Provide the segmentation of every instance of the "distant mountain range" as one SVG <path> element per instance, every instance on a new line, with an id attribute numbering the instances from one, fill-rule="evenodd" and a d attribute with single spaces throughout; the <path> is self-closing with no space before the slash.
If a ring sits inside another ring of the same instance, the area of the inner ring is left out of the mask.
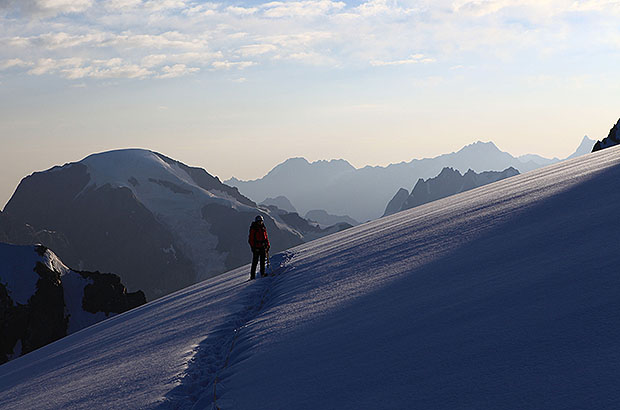
<path id="1" fill-rule="evenodd" d="M 15 244 L 41 243 L 55 250 L 67 264 L 81 270 L 98 270 L 117 273 L 130 290 L 142 289 L 150 300 L 249 262 L 251 256 L 247 242 L 249 225 L 258 213 L 264 217 L 274 253 L 344 228 L 340 226 L 324 230 L 309 223 L 298 215 L 260 206 L 200 168 L 194 168 L 155 152 L 137 149 L 128 149 L 94 154 L 81 161 L 35 173 L 23 179 L 0 216 L 0 238 Z"/>
<path id="2" fill-rule="evenodd" d="M 401 188 L 387 205 L 384 216 L 388 216 L 397 212 L 413 208 L 427 203 L 489 184 L 513 176 L 518 175 L 519 171 L 511 167 L 503 171 L 489 171 L 478 173 L 471 170 L 462 175 L 459 171 L 446 167 L 441 172 L 438 176 L 425 180 L 420 178 L 410 194 L 405 189 Z"/>
<path id="3" fill-rule="evenodd" d="M 500 150 L 491 142 L 477 142 L 463 148 L 457 152 L 441 155 L 435 158 L 415 159 L 409 162 L 357 169 L 345 160 L 320 161 L 309 163 L 305 158 L 291 158 L 278 165 L 262 178 L 256 180 L 244 181 L 233 178 L 224 182 L 238 188 L 241 193 L 259 202 L 269 197 L 285 196 L 301 214 L 317 209 L 336 215 L 347 215 L 362 222 L 381 217 L 388 202 L 400 188 L 411 189 L 417 180 L 435 177 L 447 166 L 464 173 L 471 169 L 476 172 L 493 171 L 501 171 L 511 167 L 522 173 L 561 161 L 557 158 L 549 159 L 536 155 L 525 155 L 518 158 Z M 585 136 L 576 152 L 568 158 L 573 158 L 590 152 L 595 141 Z"/>
<path id="4" fill-rule="evenodd" d="M 143 292 L 128 293 L 117 275 L 94 272 L 80 272 L 71 270 L 50 250 L 42 246 L 19 246 L 0 243 L 0 328 L 2 332 L 0 339 L 0 364 L 20 356 L 100 321 L 116 313 L 121 313 L 145 303 L 145 296 Z"/>

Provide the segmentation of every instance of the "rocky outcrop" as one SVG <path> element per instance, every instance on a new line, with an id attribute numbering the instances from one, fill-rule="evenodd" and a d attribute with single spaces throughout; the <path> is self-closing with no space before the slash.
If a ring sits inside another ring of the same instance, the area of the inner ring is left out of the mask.
<path id="1" fill-rule="evenodd" d="M 402 205 L 400 211 L 413 208 L 421 205 L 459 193 L 463 192 L 494 182 L 519 174 L 515 168 L 510 167 L 501 172 L 491 171 L 483 172 L 478 174 L 472 170 L 467 171 L 463 176 L 459 171 L 448 167 L 443 169 L 439 175 L 433 178 L 427 180 L 419 179 L 411 193 Z"/>
<path id="2" fill-rule="evenodd" d="M 613 126 L 609 133 L 607 137 L 602 140 L 596 142 L 592 150 L 594 152 L 607 148 L 620 144 L 620 118 L 617 123 Z"/>
<path id="3" fill-rule="evenodd" d="M 114 274 L 108 273 L 78 271 L 83 278 L 91 280 L 84 288 L 84 295 L 82 301 L 82 308 L 87 312 L 93 313 L 104 312 L 107 316 L 111 313 L 121 313 L 146 303 L 146 297 L 142 291 L 128 293 L 126 288 L 121 282 L 120 277 Z"/>
<path id="4" fill-rule="evenodd" d="M 407 200 L 409 196 L 409 192 L 404 188 L 400 188 L 394 197 L 390 201 L 386 207 L 385 211 L 383 216 L 391 215 L 400 211 L 403 205 Z"/>
<path id="5" fill-rule="evenodd" d="M 41 246 L 19 246 L 0 243 L 0 335 L 0 364 L 32 351 L 72 333 L 106 318 L 111 314 L 123 312 L 145 303 L 146 299 L 143 292 L 128 293 L 117 275 L 94 272 L 77 272 L 69 269 L 48 248 Z"/>

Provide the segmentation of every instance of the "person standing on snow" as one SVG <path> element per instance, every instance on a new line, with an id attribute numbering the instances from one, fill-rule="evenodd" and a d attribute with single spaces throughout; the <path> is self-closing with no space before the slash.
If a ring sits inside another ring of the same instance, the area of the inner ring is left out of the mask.
<path id="1" fill-rule="evenodd" d="M 260 257 L 260 272 L 262 277 L 266 276 L 265 271 L 265 259 L 270 246 L 267 233 L 262 216 L 258 215 L 253 223 L 251 224 L 249 234 L 249 244 L 252 250 L 253 256 L 251 268 L 250 280 L 255 279 L 256 267 Z"/>

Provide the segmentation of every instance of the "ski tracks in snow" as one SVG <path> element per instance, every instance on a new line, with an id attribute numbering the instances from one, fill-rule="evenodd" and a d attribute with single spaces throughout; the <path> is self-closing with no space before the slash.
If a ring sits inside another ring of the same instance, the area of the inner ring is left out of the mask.
<path id="1" fill-rule="evenodd" d="M 249 283 L 240 294 L 238 303 L 239 309 L 229 315 L 223 324 L 214 329 L 198 346 L 195 354 L 190 361 L 180 384 L 168 393 L 165 400 L 158 408 L 169 410 L 207 409 L 218 410 L 229 407 L 225 396 L 227 379 L 229 367 L 246 359 L 249 355 L 248 349 L 244 345 L 244 330 L 250 322 L 254 320 L 273 297 L 273 291 L 279 276 L 287 270 L 288 263 L 294 254 L 290 252 L 284 252 L 271 257 L 272 273 L 267 277 L 261 278 L 259 274 L 254 283 Z"/>

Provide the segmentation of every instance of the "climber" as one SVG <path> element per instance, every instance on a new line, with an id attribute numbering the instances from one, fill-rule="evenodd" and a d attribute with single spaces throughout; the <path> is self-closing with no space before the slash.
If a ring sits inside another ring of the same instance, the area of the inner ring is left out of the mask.
<path id="1" fill-rule="evenodd" d="M 270 246 L 266 229 L 261 215 L 257 215 L 250 227 L 248 243 L 249 242 L 253 255 L 252 263 L 251 267 L 250 280 L 255 279 L 255 276 L 257 264 L 260 257 L 260 272 L 262 277 L 267 276 L 265 273 L 265 262 Z"/>

